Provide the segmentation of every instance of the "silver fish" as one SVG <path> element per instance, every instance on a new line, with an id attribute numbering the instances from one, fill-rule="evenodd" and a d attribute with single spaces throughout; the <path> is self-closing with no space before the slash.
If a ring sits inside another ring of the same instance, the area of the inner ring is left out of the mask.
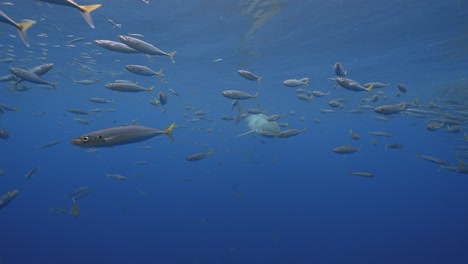
<path id="1" fill-rule="evenodd" d="M 122 42 L 123 43 L 132 48 L 145 54 L 159 56 L 166 56 L 170 58 L 173 63 L 175 63 L 173 56 L 175 55 L 176 51 L 175 51 L 168 53 L 165 52 L 146 42 L 139 39 L 128 36 L 126 36 L 120 35 L 119 38 Z"/>
<path id="2" fill-rule="evenodd" d="M 244 100 L 252 98 L 256 98 L 258 96 L 258 92 L 254 95 L 250 94 L 246 92 L 235 90 L 226 90 L 222 92 L 222 95 L 228 98 L 238 100 Z"/>
<path id="3" fill-rule="evenodd" d="M 336 76 L 341 77 L 345 77 L 347 76 L 347 72 L 344 68 L 340 62 L 336 62 L 333 67 L 333 70 Z"/>
<path id="4" fill-rule="evenodd" d="M 342 87 L 348 90 L 357 92 L 362 91 L 367 91 L 369 94 L 373 87 L 372 85 L 366 88 L 361 84 L 351 79 L 342 77 L 339 77 L 335 78 L 331 78 L 334 80 Z"/>
<path id="5" fill-rule="evenodd" d="M 155 75 L 159 77 L 160 78 L 164 76 L 162 68 L 157 72 L 146 66 L 140 65 L 128 65 L 124 67 L 126 68 L 125 69 L 133 73 L 140 75 L 147 76 L 151 76 Z"/>
<path id="6" fill-rule="evenodd" d="M 52 86 L 55 90 L 57 83 L 52 83 L 44 79 L 38 75 L 28 70 L 20 68 L 15 68 L 11 67 L 9 69 L 11 73 L 23 80 L 26 81 L 38 84 L 44 84 Z"/>
<path id="7" fill-rule="evenodd" d="M 133 54 L 134 53 L 140 53 L 140 51 L 138 51 L 130 47 L 123 43 L 109 40 L 94 40 L 93 43 L 103 48 L 113 51 L 117 52 Z"/>
<path id="8" fill-rule="evenodd" d="M 72 144 L 81 147 L 89 148 L 104 147 L 109 147 L 127 144 L 135 143 L 147 140 L 162 134 L 165 134 L 173 141 L 172 133 L 175 123 L 172 123 L 168 129 L 164 130 L 141 126 L 137 125 L 123 126 L 110 128 L 91 132 L 75 138 L 72 140 Z"/>
<path id="9" fill-rule="evenodd" d="M 251 80 L 261 82 L 262 78 L 258 76 L 253 73 L 246 70 L 238 70 L 237 73 L 244 78 L 248 80 Z"/>
<path id="10" fill-rule="evenodd" d="M 150 93 L 151 93 L 154 87 L 146 88 L 140 86 L 132 83 L 109 83 L 104 86 L 108 89 L 120 92 L 137 92 L 146 91 Z"/>

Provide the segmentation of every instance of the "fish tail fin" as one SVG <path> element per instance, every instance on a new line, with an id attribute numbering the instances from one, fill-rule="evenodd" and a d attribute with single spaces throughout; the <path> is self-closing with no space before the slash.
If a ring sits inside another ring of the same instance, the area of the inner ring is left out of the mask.
<path id="1" fill-rule="evenodd" d="M 87 5 L 79 6 L 79 9 L 83 17 L 90 27 L 94 29 L 94 26 L 93 21 L 91 16 L 91 12 L 95 10 L 101 6 L 101 4 L 96 4 L 92 5 Z"/>
<path id="2" fill-rule="evenodd" d="M 238 114 L 237 112 L 236 119 L 236 124 L 238 124 L 242 119 L 243 115 L 245 111 L 241 103 L 238 103 L 237 106 Z"/>
<path id="3" fill-rule="evenodd" d="M 419 97 L 416 97 L 416 98 L 413 103 L 416 105 L 419 105 Z"/>
<path id="4" fill-rule="evenodd" d="M 308 85 L 308 84 L 310 80 L 311 79 L 308 79 L 304 81 L 304 84 L 307 85 Z"/>
<path id="5" fill-rule="evenodd" d="M 173 122 L 169 127 L 169 128 L 165 130 L 165 134 L 169 137 L 172 142 L 174 142 L 174 139 L 172 135 L 172 130 L 173 130 L 175 126 L 175 122 Z"/>
<path id="6" fill-rule="evenodd" d="M 22 40 L 27 47 L 29 47 L 29 40 L 27 35 L 27 31 L 30 27 L 36 23 L 37 22 L 33 20 L 29 20 L 24 22 L 18 23 L 18 32 Z"/>
<path id="7" fill-rule="evenodd" d="M 175 61 L 173 57 L 177 51 L 173 51 L 168 54 L 168 55 L 172 62 L 175 63 Z"/>
<path id="8" fill-rule="evenodd" d="M 163 68 L 161 68 L 157 73 L 156 71 L 156 74 L 161 80 L 164 75 L 163 72 Z"/>
<path id="9" fill-rule="evenodd" d="M 366 87 L 366 91 L 370 94 L 371 90 L 373 89 L 374 85 L 373 84 L 371 85 L 367 88 Z"/>
<path id="10" fill-rule="evenodd" d="M 154 88 L 154 86 L 150 86 L 152 87 L 148 88 L 148 91 L 151 95 Z"/>
<path id="11" fill-rule="evenodd" d="M 253 97 L 253 98 L 257 98 L 257 97 L 259 93 L 258 91 Z"/>
<path id="12" fill-rule="evenodd" d="M 464 134 L 465 141 L 467 141 L 468 143 L 468 135 L 465 131 Z"/>
<path id="13" fill-rule="evenodd" d="M 51 86 L 54 88 L 52 89 L 56 89 L 56 86 L 60 83 L 58 82 L 53 82 L 55 83 L 51 83 Z"/>
<path id="14" fill-rule="evenodd" d="M 457 158 L 457 162 L 458 162 L 460 167 L 463 167 L 467 164 L 461 160 L 461 159 L 457 157 L 456 160 Z"/>

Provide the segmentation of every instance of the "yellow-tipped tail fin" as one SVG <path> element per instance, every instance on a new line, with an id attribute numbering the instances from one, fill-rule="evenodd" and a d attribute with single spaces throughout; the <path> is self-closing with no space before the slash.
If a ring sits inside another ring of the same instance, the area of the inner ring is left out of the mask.
<path id="1" fill-rule="evenodd" d="M 173 51 L 169 53 L 168 56 L 170 58 L 173 63 L 175 63 L 175 61 L 173 57 L 177 51 Z"/>
<path id="2" fill-rule="evenodd" d="M 29 20 L 24 22 L 18 23 L 18 32 L 22 40 L 27 47 L 29 47 L 29 40 L 27 35 L 27 31 L 32 25 L 36 24 L 36 21 L 32 20 Z"/>
<path id="3" fill-rule="evenodd" d="M 94 29 L 94 26 L 92 18 L 90 13 L 101 6 L 101 4 L 96 4 L 92 5 L 87 5 L 79 6 L 79 9 L 83 17 L 90 27 Z"/>
<path id="4" fill-rule="evenodd" d="M 173 130 L 175 126 L 175 122 L 173 122 L 169 127 L 169 128 L 165 130 L 165 134 L 169 137 L 172 142 L 174 142 L 174 138 L 172 136 L 172 130 Z"/>
<path id="5" fill-rule="evenodd" d="M 367 92 L 370 93 L 374 86 L 373 84 L 371 85 L 367 88 L 366 89 Z"/>

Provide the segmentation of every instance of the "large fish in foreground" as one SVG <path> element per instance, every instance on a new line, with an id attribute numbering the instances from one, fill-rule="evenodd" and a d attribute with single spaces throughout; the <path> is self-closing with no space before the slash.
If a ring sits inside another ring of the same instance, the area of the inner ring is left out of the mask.
<path id="1" fill-rule="evenodd" d="M 163 130 L 137 125 L 122 126 L 105 129 L 92 132 L 83 135 L 75 138 L 72 140 L 72 144 L 81 147 L 93 148 L 100 147 L 109 147 L 127 144 L 135 143 L 147 140 L 162 134 L 166 134 L 172 141 L 174 141 L 171 133 L 176 123 L 172 123 L 168 129 Z"/>
<path id="2" fill-rule="evenodd" d="M 94 26 L 93 21 L 90 13 L 101 6 L 101 4 L 87 5 L 80 5 L 75 2 L 72 0 L 41 0 L 39 1 L 50 3 L 66 6 L 75 8 L 75 9 L 79 10 L 83 17 L 86 21 L 90 27 L 94 29 Z"/>
<path id="3" fill-rule="evenodd" d="M 22 40 L 27 47 L 29 47 L 29 41 L 26 32 L 28 29 L 30 27 L 36 23 L 37 22 L 33 20 L 29 20 L 19 23 L 16 22 L 8 16 L 2 11 L 0 9 L 0 22 L 1 22 L 12 25 L 13 26 L 17 29 L 20 36 Z"/>

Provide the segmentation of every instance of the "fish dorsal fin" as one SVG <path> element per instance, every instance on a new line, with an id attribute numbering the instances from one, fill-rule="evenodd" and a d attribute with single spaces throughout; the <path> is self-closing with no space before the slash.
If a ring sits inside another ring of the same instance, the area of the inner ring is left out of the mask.
<path id="1" fill-rule="evenodd" d="M 255 133 L 255 130 L 251 130 L 247 132 L 239 135 L 235 137 L 240 137 L 251 134 L 251 133 Z"/>

